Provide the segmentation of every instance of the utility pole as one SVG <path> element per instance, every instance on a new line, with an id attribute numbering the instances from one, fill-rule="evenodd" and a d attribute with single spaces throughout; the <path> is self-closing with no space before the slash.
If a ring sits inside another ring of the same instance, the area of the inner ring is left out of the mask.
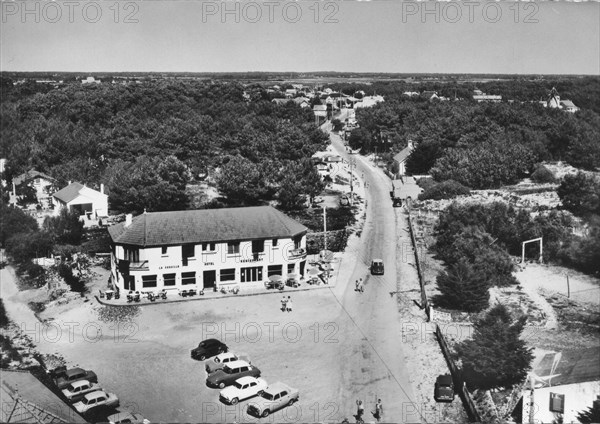
<path id="1" fill-rule="evenodd" d="M 324 250 L 327 250 L 327 234 L 326 217 L 326 207 L 327 206 L 323 205 L 323 219 L 324 237 Z"/>
<path id="2" fill-rule="evenodd" d="M 354 158 L 350 158 L 350 162 L 349 160 L 350 166 L 350 204 L 353 205 L 353 169 L 355 162 Z"/>
<path id="3" fill-rule="evenodd" d="M 569 275 L 567 274 L 566 276 L 567 282 L 568 298 L 570 298 L 570 290 Z"/>

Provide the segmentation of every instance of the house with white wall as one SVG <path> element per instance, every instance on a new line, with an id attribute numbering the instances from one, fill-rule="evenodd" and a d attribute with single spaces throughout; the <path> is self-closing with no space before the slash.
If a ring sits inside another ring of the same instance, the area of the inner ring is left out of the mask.
<path id="1" fill-rule="evenodd" d="M 95 190 L 77 182 L 73 182 L 64 188 L 53 194 L 53 200 L 55 207 L 56 214 L 59 214 L 62 208 L 68 208 L 69 211 L 77 211 L 80 216 L 95 220 L 99 217 L 108 216 L 108 196 L 104 192 L 104 186 L 102 183 L 99 191 Z"/>
<path id="2" fill-rule="evenodd" d="M 519 405 L 522 412 L 522 422 L 548 423 L 559 422 L 570 423 L 579 421 L 577 415 L 592 406 L 600 391 L 600 347 L 589 348 L 548 353 L 535 365 L 529 376 L 529 381 L 523 389 L 523 397 Z"/>
<path id="3" fill-rule="evenodd" d="M 413 140 L 409 140 L 406 147 L 393 157 L 394 161 L 397 163 L 398 169 L 398 176 L 402 176 L 406 174 L 406 163 L 408 158 L 413 151 L 415 147 Z"/>
<path id="4" fill-rule="evenodd" d="M 13 189 L 12 194 L 15 198 L 20 195 L 19 191 L 24 185 L 28 185 L 34 189 L 37 202 L 44 207 L 48 207 L 52 203 L 51 198 L 51 193 L 57 181 L 52 177 L 36 170 L 32 168 L 24 173 L 14 178 L 13 179 Z"/>
<path id="5" fill-rule="evenodd" d="M 111 280 L 114 286 L 120 290 L 158 291 L 165 289 L 194 289 L 215 290 L 236 285 L 242 290 L 262 288 L 269 276 L 279 275 L 285 278 L 290 274 L 304 276 L 306 268 L 306 227 L 270 206 L 145 213 L 135 217 L 128 215 L 126 221 L 108 228 L 111 239 Z"/>

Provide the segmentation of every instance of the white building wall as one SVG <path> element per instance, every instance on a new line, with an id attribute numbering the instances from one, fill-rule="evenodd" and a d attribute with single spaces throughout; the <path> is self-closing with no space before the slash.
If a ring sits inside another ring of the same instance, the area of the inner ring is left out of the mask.
<path id="1" fill-rule="evenodd" d="M 587 382 L 534 389 L 534 423 L 552 423 L 556 418 L 556 414 L 550 411 L 550 393 L 562 394 L 565 395 L 563 420 L 563 424 L 572 423 L 578 423 L 577 414 L 591 407 L 596 397 L 600 392 L 600 381 Z M 529 422 L 531 392 L 528 390 L 524 392 L 523 401 L 523 422 Z"/>
<path id="2" fill-rule="evenodd" d="M 239 254 L 228 254 L 228 243 L 214 243 L 215 249 L 210 251 L 210 243 L 206 251 L 202 251 L 202 244 L 195 245 L 195 256 L 188 258 L 187 265 L 183 264 L 182 245 L 166 246 L 166 254 L 162 253 L 162 247 L 139 248 L 139 262 L 130 265 L 130 276 L 135 277 L 135 290 L 153 290 L 191 288 L 195 285 L 182 285 L 182 273 L 191 272 L 196 272 L 195 286 L 200 289 L 206 287 L 203 276 L 204 271 L 216 271 L 216 288 L 223 284 L 238 284 L 241 289 L 248 288 L 260 288 L 268 278 L 268 265 L 282 265 L 281 275 L 285 278 L 288 273 L 288 265 L 292 264 L 294 268 L 291 272 L 300 273 L 300 262 L 306 261 L 306 235 L 301 238 L 299 249 L 303 249 L 303 253 L 291 254 L 296 251 L 294 241 L 290 238 L 277 240 L 277 245 L 273 246 L 273 239 L 264 240 L 264 251 L 256 256 L 252 253 L 252 241 L 244 241 L 240 242 Z M 112 281 L 121 290 L 128 290 L 122 275 L 118 271 L 118 260 L 126 260 L 124 246 L 116 245 L 111 259 Z M 250 267 L 262 267 L 262 278 L 252 282 L 242 282 L 242 269 Z M 235 269 L 235 280 L 221 282 L 220 273 L 222 269 Z M 157 287 L 143 288 L 143 276 L 157 275 Z M 175 285 L 164 286 L 164 274 L 175 274 Z"/>

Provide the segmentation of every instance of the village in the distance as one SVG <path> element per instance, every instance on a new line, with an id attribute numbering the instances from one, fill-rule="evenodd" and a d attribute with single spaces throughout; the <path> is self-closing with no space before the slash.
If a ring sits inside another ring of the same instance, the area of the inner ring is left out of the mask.
<path id="1" fill-rule="evenodd" d="M 545 423 L 600 423 L 600 78 L 593 76 L 313 73 L 1 73 L 0 113 L 0 267 L 1 422 L 40 423 L 260 422 Z"/>

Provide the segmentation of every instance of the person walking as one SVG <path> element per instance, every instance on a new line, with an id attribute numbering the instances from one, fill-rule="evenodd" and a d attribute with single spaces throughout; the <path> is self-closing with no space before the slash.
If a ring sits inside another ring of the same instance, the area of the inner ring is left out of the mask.
<path id="1" fill-rule="evenodd" d="M 284 295 L 281 300 L 281 309 L 284 313 L 287 309 L 287 299 L 285 295 Z"/>
<path id="2" fill-rule="evenodd" d="M 382 420 L 383 414 L 383 408 L 381 399 L 378 399 L 378 400 L 375 406 L 375 411 L 373 414 L 375 419 L 379 422 Z"/>
<path id="3" fill-rule="evenodd" d="M 292 311 L 292 301 L 290 296 L 289 295 L 286 303 L 286 305 L 287 311 L 290 312 Z"/>
<path id="4" fill-rule="evenodd" d="M 362 400 L 358 399 L 356 400 L 357 408 L 356 421 L 359 422 L 363 422 L 362 415 L 363 417 L 364 411 L 364 405 Z"/>
<path id="5" fill-rule="evenodd" d="M 359 279 L 358 291 L 362 293 L 364 292 L 364 288 L 362 280 L 362 278 Z"/>
<path id="6" fill-rule="evenodd" d="M 355 280 L 355 291 L 359 291 L 360 286 L 359 285 L 359 281 L 357 280 Z"/>

